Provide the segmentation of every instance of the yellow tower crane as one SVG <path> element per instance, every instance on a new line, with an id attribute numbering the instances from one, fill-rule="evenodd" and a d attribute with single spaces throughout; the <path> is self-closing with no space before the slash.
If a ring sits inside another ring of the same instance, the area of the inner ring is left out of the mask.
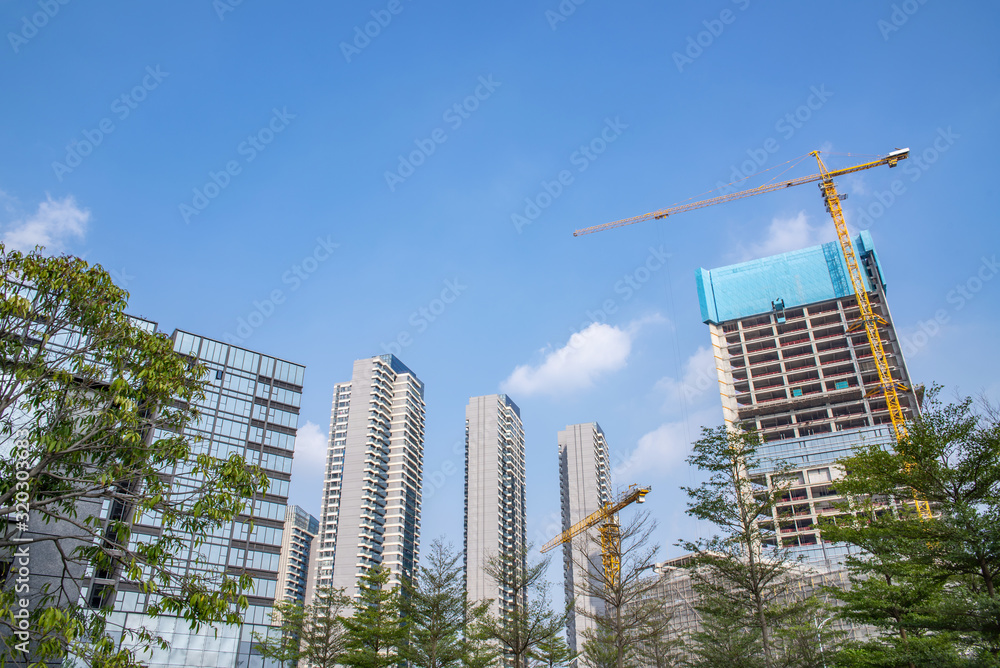
<path id="1" fill-rule="evenodd" d="M 606 587 L 611 588 L 617 584 L 620 572 L 620 562 L 621 546 L 619 526 L 617 518 L 618 512 L 633 503 L 644 503 L 646 495 L 651 491 L 651 487 L 642 487 L 631 484 L 627 490 L 619 494 L 617 498 L 605 503 L 602 507 L 546 543 L 541 549 L 541 553 L 545 553 L 560 545 L 568 542 L 581 533 L 597 525 L 601 536 L 602 558 Z"/>
<path id="2" fill-rule="evenodd" d="M 768 183 L 764 185 L 695 202 L 675 206 L 575 231 L 574 237 L 654 219 L 662 219 L 675 214 L 804 184 L 818 182 L 821 193 L 835 224 L 837 235 L 849 273 L 852 286 L 860 311 L 860 321 L 856 326 L 864 326 L 879 378 L 879 391 L 883 394 L 897 441 L 906 436 L 905 418 L 900 405 L 897 389 L 908 391 L 892 374 L 877 327 L 887 325 L 884 319 L 873 311 L 840 203 L 847 196 L 838 194 L 833 178 L 883 165 L 894 167 L 909 155 L 909 148 L 895 150 L 876 160 L 836 170 L 828 170 L 820 157 L 820 151 L 810 152 L 819 165 L 820 173 L 785 181 Z M 916 504 L 920 517 L 929 518 L 931 514 L 928 502 L 917 499 Z"/>

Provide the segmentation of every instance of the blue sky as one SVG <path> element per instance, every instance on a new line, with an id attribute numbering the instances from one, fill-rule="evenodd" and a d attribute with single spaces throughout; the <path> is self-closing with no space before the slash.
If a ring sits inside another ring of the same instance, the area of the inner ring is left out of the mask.
<path id="1" fill-rule="evenodd" d="M 442 535 L 461 546 L 464 408 L 469 396 L 505 391 L 521 406 L 527 440 L 529 540 L 541 544 L 558 523 L 557 430 L 576 422 L 600 421 L 620 466 L 617 482 L 653 485 L 646 507 L 658 520 L 662 557 L 678 554 L 673 542 L 711 530 L 685 517 L 680 487 L 699 480 L 683 461 L 700 427 L 722 420 L 706 328 L 700 321 L 693 271 L 827 241 L 833 230 L 814 187 L 803 187 L 580 238 L 572 231 L 700 196 L 722 183 L 792 162 L 813 149 L 829 150 L 832 168 L 908 145 L 915 157 L 892 171 L 881 167 L 841 180 L 850 225 L 871 229 L 888 281 L 890 304 L 915 380 L 1000 398 L 1000 361 L 988 353 L 1000 326 L 995 164 L 999 96 L 996 3 L 928 0 L 846 2 L 836 5 L 748 0 L 684 3 L 533 0 L 507 4 L 382 0 L 348 3 L 234 1 L 155 3 L 1 0 L 0 232 L 8 246 L 38 242 L 106 266 L 130 292 L 133 313 L 209 337 L 241 339 L 244 346 L 307 365 L 292 501 L 317 514 L 332 386 L 349 378 L 354 359 L 393 351 L 425 381 L 427 406 L 423 542 Z M 816 172 L 808 157 L 790 175 Z"/>

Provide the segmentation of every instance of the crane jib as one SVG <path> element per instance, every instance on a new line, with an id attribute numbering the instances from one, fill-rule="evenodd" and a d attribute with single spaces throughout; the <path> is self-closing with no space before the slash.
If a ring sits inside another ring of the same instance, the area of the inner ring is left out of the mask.
<path id="1" fill-rule="evenodd" d="M 649 220 L 661 220 L 673 214 L 702 208 L 720 203 L 748 197 L 794 186 L 829 179 L 882 165 L 895 166 L 899 160 L 909 158 L 909 148 L 902 148 L 894 151 L 876 160 L 844 168 L 828 171 L 819 159 L 818 150 L 812 153 L 821 164 L 821 173 L 798 178 L 783 182 L 768 184 L 691 203 L 679 205 L 653 212 L 577 230 L 572 234 L 580 236 Z"/>

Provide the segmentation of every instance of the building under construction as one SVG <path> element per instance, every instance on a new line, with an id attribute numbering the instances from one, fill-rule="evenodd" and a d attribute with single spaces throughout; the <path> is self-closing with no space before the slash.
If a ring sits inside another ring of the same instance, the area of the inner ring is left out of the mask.
<path id="1" fill-rule="evenodd" d="M 798 548 L 810 562 L 834 567 L 844 549 L 825 543 L 817 530 L 817 518 L 837 512 L 834 504 L 841 500 L 830 485 L 842 472 L 834 463 L 865 444 L 894 444 L 893 426 L 865 329 L 855 326 L 861 314 L 839 243 L 833 242 L 712 270 L 699 269 L 696 278 L 703 321 L 709 326 L 726 423 L 753 427 L 762 435 L 761 466 L 750 474 L 779 494 L 771 525 L 764 521 L 761 528 L 774 530 L 783 546 Z M 899 384 L 898 400 L 905 419 L 913 418 L 917 405 L 886 301 L 886 282 L 870 235 L 866 230 L 853 239 L 872 309 L 881 319 L 878 330 L 891 375 Z M 777 474 L 783 463 L 789 468 Z"/>
<path id="2" fill-rule="evenodd" d="M 695 580 L 690 569 L 694 554 L 687 554 L 655 565 L 653 569 L 657 580 L 654 588 L 650 589 L 647 596 L 662 604 L 661 613 L 666 621 L 663 637 L 669 639 L 688 639 L 694 633 L 702 630 L 702 618 L 696 607 L 699 597 L 694 588 Z M 835 604 L 823 588 L 829 587 L 844 588 L 848 586 L 848 574 L 846 570 L 817 568 L 802 564 L 793 564 L 782 580 L 778 600 L 790 603 L 816 596 L 828 604 Z M 836 630 L 844 640 L 859 640 L 867 637 L 867 628 L 827 614 L 823 619 L 817 618 L 811 619 L 817 633 L 817 641 L 821 643 L 820 629 Z M 667 666 L 695 658 L 690 653 L 690 643 L 686 642 L 667 650 Z"/>

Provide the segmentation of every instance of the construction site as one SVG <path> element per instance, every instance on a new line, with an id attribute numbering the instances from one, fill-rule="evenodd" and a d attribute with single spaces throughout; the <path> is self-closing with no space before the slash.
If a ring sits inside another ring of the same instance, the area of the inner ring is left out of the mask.
<path id="1" fill-rule="evenodd" d="M 821 170 L 818 174 L 739 189 L 714 197 L 579 230 L 577 236 L 649 221 L 659 225 L 675 214 L 816 182 L 839 240 L 710 270 L 698 269 L 696 280 L 702 320 L 708 325 L 724 421 L 731 431 L 755 433 L 761 440 L 755 465 L 743 471 L 755 494 L 772 498 L 767 515 L 754 518 L 760 560 L 775 550 L 791 555 L 794 564 L 778 600 L 804 600 L 822 593 L 824 587 L 849 587 L 844 558 L 850 550 L 824 538 L 819 523 L 842 513 L 849 499 L 835 488 L 844 471 L 839 461 L 873 444 L 891 450 L 919 410 L 920 394 L 912 385 L 886 299 L 886 282 L 871 234 L 862 229 L 853 238 L 848 230 L 834 178 L 879 166 L 894 167 L 909 156 L 909 149 L 897 149 L 873 161 L 829 171 L 817 151 L 812 153 Z M 651 488 L 632 485 L 613 495 L 608 484 L 607 444 L 597 424 L 571 426 L 559 434 L 564 530 L 541 548 L 542 553 L 563 545 L 566 598 L 577 597 L 576 609 L 584 614 L 571 614 L 567 637 L 571 649 L 581 652 L 585 637 L 592 639 L 602 603 L 584 583 L 601 579 L 608 590 L 619 590 L 622 549 L 619 514 L 635 503 L 642 503 Z M 698 569 L 696 553 L 648 566 L 652 571 L 638 607 L 653 601 L 662 606 L 664 637 L 685 638 L 702 629 L 691 569 Z M 907 505 L 923 517 L 931 518 L 931 507 L 918 499 L 880 497 L 873 500 L 880 512 L 901 512 Z M 826 621 L 847 639 L 864 640 L 872 630 L 831 616 Z M 676 657 L 691 659 L 682 649 Z"/>

